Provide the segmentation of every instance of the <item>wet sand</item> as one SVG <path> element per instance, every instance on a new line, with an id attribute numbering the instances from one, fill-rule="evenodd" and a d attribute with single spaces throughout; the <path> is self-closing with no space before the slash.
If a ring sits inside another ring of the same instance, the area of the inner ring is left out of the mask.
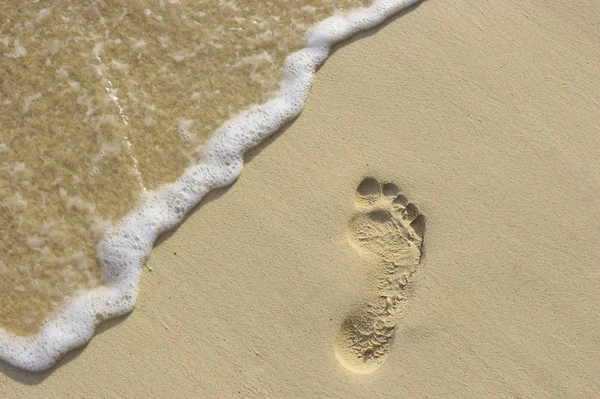
<path id="1" fill-rule="evenodd" d="M 199 149 L 216 128 L 248 106 L 266 101 L 278 87 L 286 55 L 304 46 L 307 29 L 335 13 L 370 4 L 370 0 L 317 0 L 303 2 L 303 7 L 291 7 L 285 2 L 242 1 L 217 5 L 212 2 L 174 1 L 149 4 L 124 1 L 82 3 L 70 1 L 47 4 L 18 2 L 6 7 L 0 27 L 2 62 L 0 69 L 0 114 L 2 162 L 0 218 L 5 225 L 0 250 L 5 255 L 0 266 L 0 327 L 23 336 L 36 333 L 49 315 L 81 290 L 102 284 L 96 253 L 101 234 L 132 210 L 146 191 L 179 178 L 185 168 L 199 161 Z"/>

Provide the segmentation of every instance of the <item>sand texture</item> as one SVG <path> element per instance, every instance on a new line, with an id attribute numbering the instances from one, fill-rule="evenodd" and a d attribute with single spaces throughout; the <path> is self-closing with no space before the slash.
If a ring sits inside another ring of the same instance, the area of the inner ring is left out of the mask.
<path id="1" fill-rule="evenodd" d="M 1 364 L 0 397 L 341 398 L 596 398 L 600 392 L 600 245 L 600 162 L 600 4 L 594 0 L 546 1 L 429 0 L 377 30 L 339 48 L 319 71 L 304 111 L 293 124 L 249 153 L 244 173 L 230 189 L 212 192 L 176 231 L 158 243 L 146 265 L 137 308 L 129 317 L 107 323 L 85 349 L 69 354 L 47 373 L 29 374 Z"/>

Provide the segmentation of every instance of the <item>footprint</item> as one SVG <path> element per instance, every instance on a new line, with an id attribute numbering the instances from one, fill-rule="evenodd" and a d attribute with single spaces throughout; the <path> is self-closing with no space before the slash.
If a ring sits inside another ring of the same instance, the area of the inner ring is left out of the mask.
<path id="1" fill-rule="evenodd" d="M 385 361 L 394 337 L 398 321 L 406 310 L 407 302 L 411 296 L 416 275 L 421 259 L 421 250 L 425 225 L 417 207 L 400 194 L 398 187 L 391 183 L 381 185 L 379 181 L 373 178 L 365 178 L 358 187 L 355 196 L 355 205 L 359 212 L 352 218 L 349 227 L 349 239 L 354 248 L 364 257 L 376 266 L 379 280 L 376 293 L 355 311 L 351 312 L 342 324 L 335 345 L 335 353 L 340 363 L 353 372 L 364 374 L 374 371 Z"/>

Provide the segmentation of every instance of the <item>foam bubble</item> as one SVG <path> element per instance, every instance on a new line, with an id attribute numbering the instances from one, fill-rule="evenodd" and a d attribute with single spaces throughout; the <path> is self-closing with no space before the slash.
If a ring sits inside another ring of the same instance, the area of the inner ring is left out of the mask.
<path id="1" fill-rule="evenodd" d="M 140 204 L 103 237 L 98 250 L 98 256 L 105 286 L 76 293 L 71 300 L 65 300 L 63 310 L 47 320 L 37 335 L 30 337 L 19 336 L 0 329 L 0 358 L 18 367 L 32 371 L 39 371 L 50 367 L 65 353 L 86 343 L 92 337 L 98 322 L 125 314 L 133 309 L 138 293 L 138 286 L 142 265 L 158 236 L 177 225 L 208 191 L 232 184 L 242 171 L 244 153 L 277 130 L 286 122 L 297 116 L 306 100 L 316 68 L 325 61 L 334 43 L 348 38 L 356 32 L 373 27 L 404 8 L 414 4 L 419 0 L 376 0 L 371 7 L 351 11 L 345 14 L 338 14 L 319 23 L 311 31 L 304 48 L 289 55 L 285 63 L 283 81 L 274 98 L 261 105 L 253 106 L 228 121 L 216 131 L 202 151 L 201 162 L 187 169 L 175 183 L 165 185 L 145 195 Z M 20 56 L 27 51 L 15 40 L 13 56 Z M 183 121 L 180 129 L 183 138 L 187 138 L 187 128 L 191 122 Z M 94 51 L 102 50 L 100 45 Z"/>

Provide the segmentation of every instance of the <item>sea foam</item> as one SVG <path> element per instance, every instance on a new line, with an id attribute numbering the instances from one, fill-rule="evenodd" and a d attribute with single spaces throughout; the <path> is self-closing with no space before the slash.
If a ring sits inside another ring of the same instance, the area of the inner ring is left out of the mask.
<path id="1" fill-rule="evenodd" d="M 304 48 L 289 55 L 285 63 L 282 83 L 274 98 L 261 105 L 253 106 L 231 119 L 217 130 L 203 149 L 201 160 L 197 165 L 188 168 L 175 183 L 165 185 L 144 195 L 137 207 L 106 233 L 99 245 L 98 256 L 105 286 L 83 291 L 66 300 L 62 310 L 48 319 L 37 334 L 31 337 L 19 336 L 0 329 L 0 358 L 18 367 L 32 371 L 43 370 L 50 367 L 65 353 L 86 343 L 93 335 L 96 327 L 101 321 L 128 313 L 135 305 L 142 265 L 160 234 L 176 226 L 210 189 L 231 185 L 242 171 L 244 153 L 277 130 L 285 123 L 299 114 L 306 100 L 315 71 L 327 58 L 334 43 L 341 41 L 360 31 L 374 27 L 401 10 L 418 2 L 420 0 L 376 0 L 372 6 L 333 16 L 319 23 L 311 30 Z"/>

